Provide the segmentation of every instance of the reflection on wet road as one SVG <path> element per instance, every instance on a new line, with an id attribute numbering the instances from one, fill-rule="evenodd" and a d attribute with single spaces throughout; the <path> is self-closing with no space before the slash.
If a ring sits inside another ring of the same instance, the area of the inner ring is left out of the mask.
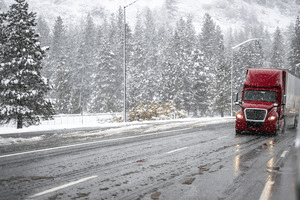
<path id="1" fill-rule="evenodd" d="M 282 178 L 285 160 L 289 156 L 294 144 L 296 130 L 287 130 L 285 134 L 281 134 L 277 136 L 267 136 L 256 134 L 235 135 L 233 122 L 216 125 L 185 127 L 180 130 L 164 131 L 124 138 L 118 138 L 64 146 L 64 148 L 55 148 L 45 151 L 34 151 L 30 153 L 5 157 L 0 157 L 0 195 L 2 199 L 126 199 L 231 199 L 258 199 L 262 200 L 277 199 L 275 189 L 279 191 L 283 180 L 285 184 L 290 181 Z"/>
<path id="2" fill-rule="evenodd" d="M 284 165 L 284 161 L 290 150 L 294 148 L 294 143 L 296 134 L 296 130 L 287 130 L 286 134 L 275 136 L 260 136 L 252 135 L 255 133 L 251 133 L 241 136 L 236 136 L 235 140 L 236 142 L 235 151 L 236 155 L 233 160 L 234 175 L 238 181 L 233 184 L 230 188 L 230 191 L 235 190 L 230 195 L 228 191 L 228 195 L 225 199 L 258 199 L 262 200 L 275 199 L 279 199 L 274 194 L 274 185 L 281 175 L 281 169 Z M 244 138 L 247 138 L 246 142 L 255 141 L 256 146 L 252 149 L 247 149 L 247 151 L 243 153 L 241 151 L 241 146 L 244 146 L 245 142 Z M 289 183 L 290 190 L 293 191 L 293 180 L 291 179 Z M 255 183 L 262 186 L 264 183 L 264 188 L 258 187 L 253 183 Z M 239 180 L 238 176 L 242 176 L 244 179 Z M 260 190 L 261 195 L 257 196 L 259 193 Z"/>

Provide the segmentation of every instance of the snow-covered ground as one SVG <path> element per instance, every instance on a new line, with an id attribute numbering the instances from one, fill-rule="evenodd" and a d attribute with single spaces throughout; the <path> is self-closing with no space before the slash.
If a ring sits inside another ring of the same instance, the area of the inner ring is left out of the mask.
<path id="1" fill-rule="evenodd" d="M 131 122 L 111 123 L 107 122 L 112 116 L 103 114 L 101 115 L 79 116 L 81 115 L 73 116 L 62 115 L 55 117 L 55 120 L 47 121 L 43 121 L 41 125 L 37 126 L 33 126 L 21 129 L 16 129 L 16 126 L 11 124 L 0 126 L 0 146 L 21 143 L 28 143 L 30 144 L 37 143 L 47 138 L 47 136 L 42 132 L 54 130 L 64 130 L 88 127 L 96 127 L 100 130 L 91 132 L 73 131 L 62 134 L 54 134 L 54 137 L 63 139 L 72 138 L 92 137 L 95 136 L 103 137 L 118 134 L 125 134 L 129 132 L 135 132 L 139 129 L 140 134 L 158 132 L 175 128 L 181 129 L 184 127 L 198 127 L 213 124 L 227 123 L 235 121 L 233 117 L 223 117 L 191 118 L 167 120 L 136 122 Z M 33 132 L 41 132 L 41 135 L 29 137 L 22 137 L 22 134 L 30 133 Z M 18 132 L 18 137 L 6 137 L 5 135 Z"/>
<path id="2" fill-rule="evenodd" d="M 118 129 L 135 126 L 142 125 L 161 124 L 165 124 L 171 128 L 179 124 L 188 123 L 199 123 L 203 124 L 222 123 L 226 121 L 231 121 L 234 119 L 231 117 L 218 117 L 196 118 L 190 118 L 167 120 L 160 120 L 137 122 L 115 123 L 107 122 L 113 116 L 110 114 L 100 114 L 96 115 L 89 115 L 85 116 L 75 115 L 59 115 L 54 117 L 54 120 L 44 121 L 38 126 L 25 127 L 22 129 L 16 129 L 16 124 L 0 125 L 0 135 L 14 133 L 22 133 L 44 131 L 66 129 L 82 128 L 87 127 L 112 128 L 118 128 Z"/>

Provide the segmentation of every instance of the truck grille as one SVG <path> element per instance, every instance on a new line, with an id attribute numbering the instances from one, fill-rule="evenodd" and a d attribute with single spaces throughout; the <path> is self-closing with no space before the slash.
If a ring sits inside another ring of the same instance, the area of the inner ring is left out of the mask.
<path id="1" fill-rule="evenodd" d="M 259 128 L 263 127 L 264 123 L 265 122 L 259 122 L 247 121 L 247 127 L 258 128 Z"/>
<path id="2" fill-rule="evenodd" d="M 262 122 L 264 122 L 266 117 L 267 111 L 268 110 L 262 109 L 245 109 L 245 116 L 247 121 Z"/>

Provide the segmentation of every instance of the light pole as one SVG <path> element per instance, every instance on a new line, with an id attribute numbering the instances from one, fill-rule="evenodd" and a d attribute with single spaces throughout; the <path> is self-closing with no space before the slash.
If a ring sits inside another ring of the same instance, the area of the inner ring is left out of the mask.
<path id="1" fill-rule="evenodd" d="M 126 8 L 137 2 L 138 0 L 135 1 L 125 6 L 124 7 L 124 36 L 123 53 L 123 60 L 124 70 L 123 68 L 124 72 L 124 102 L 123 100 L 124 105 L 123 120 L 124 122 L 128 121 L 125 119 L 127 118 L 126 115 Z"/>
<path id="2" fill-rule="evenodd" d="M 235 49 L 249 42 L 254 41 L 262 40 L 262 38 L 252 38 L 254 39 L 250 39 L 243 42 L 231 48 L 231 118 L 233 115 L 233 53 L 234 49 Z"/>

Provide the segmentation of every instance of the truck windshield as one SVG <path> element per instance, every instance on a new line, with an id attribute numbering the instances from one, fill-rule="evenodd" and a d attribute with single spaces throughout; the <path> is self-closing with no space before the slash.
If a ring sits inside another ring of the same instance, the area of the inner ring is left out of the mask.
<path id="1" fill-rule="evenodd" d="M 276 95 L 275 91 L 261 90 L 245 90 L 244 95 L 244 101 L 263 101 L 272 102 L 276 102 Z"/>

